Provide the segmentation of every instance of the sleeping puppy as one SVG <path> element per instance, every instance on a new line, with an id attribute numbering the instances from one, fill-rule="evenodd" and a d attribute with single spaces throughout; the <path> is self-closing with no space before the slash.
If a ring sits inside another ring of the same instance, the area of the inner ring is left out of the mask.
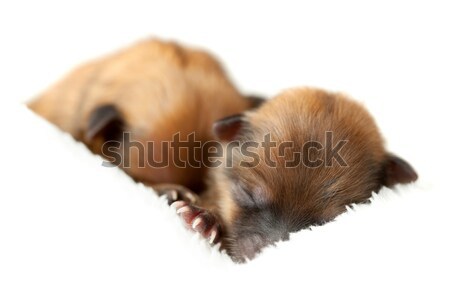
<path id="1" fill-rule="evenodd" d="M 239 145 L 230 151 L 224 151 L 220 166 L 209 170 L 208 189 L 199 198 L 195 204 L 181 200 L 173 202 L 178 212 L 191 227 L 201 232 L 214 243 L 222 235 L 222 245 L 235 261 L 242 262 L 253 258 L 266 246 L 288 238 L 290 233 L 315 225 L 320 225 L 331 220 L 346 210 L 347 205 L 366 202 L 373 192 L 377 192 L 383 186 L 392 186 L 398 183 L 414 182 L 418 177 L 412 167 L 404 160 L 387 152 L 383 144 L 383 140 L 372 117 L 361 105 L 341 94 L 330 93 L 317 89 L 299 88 L 289 90 L 266 102 L 255 110 L 220 120 L 213 125 L 216 136 L 228 145 L 235 143 Z"/>
<path id="2" fill-rule="evenodd" d="M 347 204 L 364 202 L 382 186 L 411 182 L 417 179 L 417 175 L 408 163 L 386 151 L 380 134 L 373 119 L 363 107 L 343 95 L 312 89 L 291 89 L 266 102 L 256 97 L 243 97 L 232 85 L 215 59 L 204 52 L 157 40 L 150 40 L 138 44 L 121 52 L 81 67 L 29 105 L 33 110 L 83 142 L 94 152 L 102 155 L 113 164 L 119 166 L 133 178 L 155 188 L 160 195 L 164 195 L 189 227 L 207 238 L 212 244 L 219 243 L 235 261 L 242 262 L 253 258 L 266 246 L 288 238 L 290 233 L 331 220 L 344 211 Z"/>
<path id="3" fill-rule="evenodd" d="M 232 163 L 210 170 L 209 189 L 199 203 L 218 217 L 223 231 L 223 246 L 237 262 L 253 258 L 262 248 L 279 240 L 286 240 L 290 233 L 315 225 L 319 225 L 331 220 L 344 211 L 348 204 L 366 202 L 369 197 L 383 186 L 391 186 L 398 183 L 407 183 L 417 180 L 417 175 L 411 166 L 402 159 L 387 152 L 383 145 L 383 140 L 372 117 L 362 106 L 341 94 L 328 93 L 321 90 L 304 88 L 289 90 L 262 105 L 259 109 L 217 122 L 214 127 L 217 136 L 228 141 L 238 141 L 242 146 L 225 155 L 223 161 Z M 244 147 L 247 142 L 252 148 Z"/>
<path id="4" fill-rule="evenodd" d="M 213 122 L 224 117 L 242 112 L 256 104 L 261 99 L 242 96 L 232 84 L 217 60 L 206 52 L 181 46 L 175 43 L 152 39 L 140 42 L 122 51 L 86 64 L 75 70 L 65 78 L 28 105 L 31 109 L 87 145 L 95 153 L 110 157 L 108 149 L 115 149 L 115 142 L 123 141 L 124 132 L 129 139 L 127 144 L 118 146 L 122 160 L 113 162 L 121 167 L 134 179 L 161 190 L 171 189 L 167 183 L 181 185 L 198 192 L 203 189 L 203 180 L 206 166 L 197 163 L 195 167 L 182 166 L 174 157 L 178 155 L 170 149 L 163 151 L 166 141 L 172 141 L 175 135 L 179 141 L 187 141 L 190 134 L 194 133 L 196 141 L 201 144 L 214 139 L 211 129 Z M 201 149 L 194 151 L 180 151 L 180 158 L 183 162 L 188 159 L 201 161 Z M 149 156 L 153 162 L 152 167 L 142 162 Z M 102 147 L 108 142 L 110 147 Z M 153 143 L 150 148 L 147 142 Z"/>

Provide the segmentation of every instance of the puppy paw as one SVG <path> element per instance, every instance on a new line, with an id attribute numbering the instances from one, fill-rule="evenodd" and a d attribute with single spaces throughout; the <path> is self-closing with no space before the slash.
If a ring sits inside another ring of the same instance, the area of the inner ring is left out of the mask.
<path id="1" fill-rule="evenodd" d="M 198 207 L 189 202 L 181 200 L 172 202 L 171 207 L 175 208 L 176 212 L 183 220 L 186 226 L 192 230 L 201 234 L 204 238 L 208 240 L 210 244 L 216 244 L 220 242 L 221 238 L 221 228 L 215 216 L 210 212 L 204 209 Z"/>
<path id="2" fill-rule="evenodd" d="M 176 201 L 184 201 L 188 203 L 194 203 L 197 201 L 198 197 L 197 195 L 188 189 L 182 186 L 174 184 L 162 184 L 153 187 L 159 196 L 166 196 L 169 205 L 170 205 Z"/>

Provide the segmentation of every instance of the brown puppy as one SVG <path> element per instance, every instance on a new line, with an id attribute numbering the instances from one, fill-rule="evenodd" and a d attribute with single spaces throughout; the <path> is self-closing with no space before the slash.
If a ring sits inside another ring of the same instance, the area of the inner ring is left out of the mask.
<path id="1" fill-rule="evenodd" d="M 146 142 L 151 141 L 154 149 L 162 149 L 164 141 L 171 141 L 177 133 L 180 140 L 188 140 L 188 134 L 195 133 L 196 140 L 202 143 L 213 139 L 211 128 L 214 121 L 233 114 L 239 113 L 251 107 L 257 99 L 243 97 L 230 82 L 220 64 L 210 55 L 202 51 L 182 47 L 175 43 L 156 40 L 146 40 L 120 52 L 87 64 L 77 69 L 34 101 L 28 105 L 33 110 L 86 144 L 95 153 L 106 155 L 107 149 L 101 147 L 107 142 L 122 140 L 125 132 L 129 133 L 129 140 L 135 142 L 119 146 L 120 155 L 126 159 L 113 161 L 122 167 L 132 178 L 150 185 L 169 183 L 182 185 L 197 191 L 202 189 L 205 166 L 193 168 L 180 167 L 174 163 L 173 151 L 159 151 L 149 152 Z M 156 162 L 164 162 L 165 166 L 152 168 L 143 164 L 143 158 L 151 157 Z M 180 152 L 180 158 L 186 162 L 188 154 L 201 161 L 201 152 Z"/>
<path id="2" fill-rule="evenodd" d="M 195 206 L 186 201 L 177 201 L 173 203 L 187 223 L 214 241 L 220 233 L 223 237 L 222 245 L 235 260 L 241 262 L 254 257 L 263 247 L 288 238 L 289 233 L 314 225 L 319 225 L 331 220 L 344 211 L 348 204 L 366 202 L 373 192 L 379 190 L 382 185 L 391 186 L 397 183 L 407 183 L 417 180 L 417 174 L 407 162 L 386 152 L 382 138 L 373 119 L 362 106 L 343 95 L 330 93 L 320 90 L 303 88 L 289 90 L 261 105 L 258 109 L 219 121 L 215 125 L 215 131 L 218 137 L 226 141 L 239 141 L 240 147 L 224 153 L 221 167 L 210 169 L 208 189 L 200 198 Z M 220 232 L 215 229 L 214 218 L 222 225 Z"/>

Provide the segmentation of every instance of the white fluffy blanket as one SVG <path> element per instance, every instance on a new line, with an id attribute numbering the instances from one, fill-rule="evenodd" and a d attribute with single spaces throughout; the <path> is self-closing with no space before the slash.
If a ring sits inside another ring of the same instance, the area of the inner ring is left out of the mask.
<path id="1" fill-rule="evenodd" d="M 448 295 L 448 279 L 449 261 L 448 230 L 449 226 L 447 193 L 423 178 L 416 184 L 392 190 L 384 189 L 372 198 L 372 204 L 359 206 L 342 215 L 334 222 L 291 235 L 291 240 L 265 250 L 258 258 L 247 264 L 235 266 L 225 254 L 213 249 L 198 236 L 186 230 L 174 212 L 148 188 L 135 183 L 118 169 L 101 167 L 101 157 L 92 155 L 84 146 L 36 116 L 21 105 L 2 109 L 2 148 L 2 184 L 0 195 L 0 299 L 113 299 L 216 298 L 273 296 L 280 300 L 287 296 L 305 299 L 328 297 L 367 299 L 407 299 L 409 295 L 425 299 L 437 299 Z"/>

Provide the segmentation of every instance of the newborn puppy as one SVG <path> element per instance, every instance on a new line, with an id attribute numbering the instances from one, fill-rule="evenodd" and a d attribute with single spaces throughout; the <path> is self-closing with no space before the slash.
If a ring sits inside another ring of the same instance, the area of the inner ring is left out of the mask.
<path id="1" fill-rule="evenodd" d="M 254 110 L 218 121 L 214 127 L 216 136 L 225 142 L 234 141 L 241 145 L 223 154 L 221 167 L 209 169 L 208 187 L 195 204 L 184 201 L 176 201 L 172 204 L 187 223 L 214 242 L 222 238 L 222 245 L 235 261 L 241 262 L 253 258 L 266 246 L 280 240 L 287 240 L 290 233 L 315 225 L 319 225 L 331 220 L 344 211 L 349 204 L 366 202 L 370 196 L 384 185 L 391 186 L 397 183 L 407 183 L 417 180 L 417 175 L 411 166 L 402 159 L 387 152 L 374 120 L 362 106 L 341 94 L 328 93 L 321 90 L 303 88 L 288 90 Z"/>
<path id="2" fill-rule="evenodd" d="M 106 157 L 136 180 L 152 186 L 161 193 L 172 189 L 170 184 L 178 184 L 198 192 L 202 190 L 206 165 L 198 163 L 194 166 L 183 165 L 182 161 L 193 160 L 200 162 L 203 150 L 192 147 L 197 142 L 201 144 L 214 139 L 211 129 L 214 121 L 241 112 L 254 106 L 260 99 L 253 97 L 243 97 L 232 84 L 216 59 L 206 52 L 181 46 L 175 43 L 153 39 L 141 42 L 122 51 L 86 64 L 75 70 L 65 78 L 28 105 L 31 109 L 87 145 L 93 152 Z M 181 141 L 189 140 L 188 145 L 192 151 L 183 151 L 176 154 L 172 148 L 164 148 L 166 142 L 173 142 L 175 138 Z M 153 164 L 144 163 L 147 157 L 151 157 Z M 195 141 L 188 138 L 192 134 Z"/>

